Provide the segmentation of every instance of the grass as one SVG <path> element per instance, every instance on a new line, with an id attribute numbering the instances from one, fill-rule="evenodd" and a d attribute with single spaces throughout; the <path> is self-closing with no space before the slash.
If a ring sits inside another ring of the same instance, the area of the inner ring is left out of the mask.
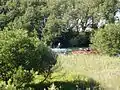
<path id="1" fill-rule="evenodd" d="M 77 83 L 84 85 L 86 84 L 87 86 L 85 87 L 90 87 L 91 82 L 92 83 L 96 83 L 96 86 L 98 86 L 98 81 L 103 88 L 104 86 L 104 90 L 120 90 L 120 58 L 114 57 L 105 56 L 99 55 L 59 55 L 58 59 L 58 63 L 56 65 L 54 72 L 51 76 L 51 79 L 47 80 L 52 83 L 53 82 L 59 83 L 64 82 L 65 85 L 67 81 L 68 83 L 69 81 L 69 85 L 74 84 L 72 83 L 79 84 Z M 40 76 L 37 76 L 35 80 L 35 82 L 39 82 L 41 80 Z M 75 89 L 62 89 L 65 90 L 77 90 Z M 94 89 L 97 90 L 102 90 L 100 89 Z M 91 90 L 93 89 L 89 89 L 87 90 Z M 78 81 L 76 82 L 73 81 Z M 80 89 L 83 90 L 85 89 Z M 94 79 L 95 81 L 93 81 Z M 96 80 L 97 82 L 95 82 Z M 81 82 L 83 83 L 80 83 Z M 94 85 L 95 87 L 95 84 Z"/>
<path id="2" fill-rule="evenodd" d="M 63 67 L 62 71 L 69 73 L 73 73 L 77 75 L 81 75 L 86 76 L 92 78 L 97 81 L 102 85 L 102 87 L 106 88 L 106 90 L 120 90 L 120 58 L 114 57 L 105 56 L 99 55 L 70 55 L 66 56 L 64 55 L 60 55 L 58 59 L 59 62 L 60 60 L 61 66 L 62 67 Z"/>

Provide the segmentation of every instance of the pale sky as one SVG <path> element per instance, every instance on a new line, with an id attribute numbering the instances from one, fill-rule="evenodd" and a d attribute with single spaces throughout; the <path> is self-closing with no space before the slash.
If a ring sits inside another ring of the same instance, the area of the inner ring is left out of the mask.
<path id="1" fill-rule="evenodd" d="M 118 18 L 120 21 L 120 8 L 116 13 L 115 18 Z"/>

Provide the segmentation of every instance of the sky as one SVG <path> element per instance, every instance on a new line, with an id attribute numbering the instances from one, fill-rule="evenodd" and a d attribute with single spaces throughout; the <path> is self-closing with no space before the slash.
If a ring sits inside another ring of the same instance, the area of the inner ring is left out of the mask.
<path id="1" fill-rule="evenodd" d="M 115 17 L 116 19 L 117 17 L 120 21 L 120 9 L 116 12 Z"/>

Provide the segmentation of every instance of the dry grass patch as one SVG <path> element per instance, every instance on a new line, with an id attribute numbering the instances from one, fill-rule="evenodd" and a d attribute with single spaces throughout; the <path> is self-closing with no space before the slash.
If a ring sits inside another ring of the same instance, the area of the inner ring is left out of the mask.
<path id="1" fill-rule="evenodd" d="M 83 75 L 93 78 L 93 79 L 99 81 L 97 82 L 101 82 L 99 83 L 106 88 L 108 88 L 112 90 L 112 89 L 115 90 L 120 90 L 120 58 L 114 57 L 105 56 L 99 55 L 70 55 L 66 56 L 64 55 L 60 55 L 58 59 L 58 60 L 61 64 L 62 70 L 63 71 L 67 73 L 73 73 L 77 75 Z"/>

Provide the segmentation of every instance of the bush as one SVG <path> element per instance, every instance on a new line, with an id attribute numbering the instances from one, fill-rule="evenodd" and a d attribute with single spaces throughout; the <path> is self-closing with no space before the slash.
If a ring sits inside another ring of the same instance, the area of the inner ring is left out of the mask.
<path id="1" fill-rule="evenodd" d="M 7 82 L 6 84 L 4 81 L 1 81 L 0 84 L 0 90 L 35 90 L 33 89 L 32 88 L 27 86 L 29 84 L 33 81 L 34 75 L 32 74 L 35 74 L 31 71 L 24 70 L 22 67 L 19 67 L 18 70 L 17 69 L 15 74 L 13 74 L 12 78 L 10 78 Z"/>
<path id="2" fill-rule="evenodd" d="M 120 25 L 118 24 L 109 24 L 111 25 L 107 25 L 104 29 L 100 29 L 94 33 L 94 34 L 91 39 L 92 44 L 91 47 L 95 49 L 104 54 L 115 55 L 120 53 Z"/>
<path id="3" fill-rule="evenodd" d="M 32 69 L 41 73 L 45 72 L 49 72 L 51 68 L 56 62 L 56 57 L 48 47 L 38 40 L 37 35 L 33 33 L 29 36 L 27 31 L 23 30 L 19 29 L 21 30 L 15 30 L 7 31 L 9 30 L 0 31 L 0 67 L 1 65 L 0 74 L 0 78 L 1 78 L 6 81 L 10 78 L 14 71 L 14 69 L 20 67 L 18 66 L 22 66 L 25 70 L 30 70 Z"/>
<path id="4" fill-rule="evenodd" d="M 73 47 L 75 46 L 80 47 L 88 47 L 90 42 L 89 41 L 90 33 L 92 32 L 80 32 L 73 40 L 70 44 L 74 46 Z"/>
<path id="5" fill-rule="evenodd" d="M 13 75 L 11 79 L 12 79 L 12 82 L 10 82 L 14 84 L 14 85 L 17 89 L 21 88 L 25 88 L 26 85 L 31 83 L 32 82 L 34 77 L 33 73 L 27 70 L 25 70 L 21 67 L 19 67 L 17 71 L 16 69 L 16 73 L 14 74 Z"/>

